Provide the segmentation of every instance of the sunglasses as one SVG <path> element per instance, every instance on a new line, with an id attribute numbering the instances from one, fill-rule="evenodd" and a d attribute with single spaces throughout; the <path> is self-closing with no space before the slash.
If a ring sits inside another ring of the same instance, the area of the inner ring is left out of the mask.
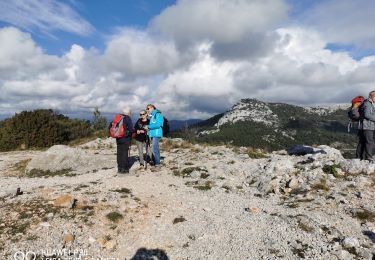
<path id="1" fill-rule="evenodd" d="M 141 113 L 140 116 L 147 115 L 145 113 Z"/>

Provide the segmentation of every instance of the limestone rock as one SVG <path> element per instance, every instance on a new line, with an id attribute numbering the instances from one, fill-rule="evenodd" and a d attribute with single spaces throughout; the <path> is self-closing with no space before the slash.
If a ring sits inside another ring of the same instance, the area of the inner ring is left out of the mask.
<path id="1" fill-rule="evenodd" d="M 51 227 L 51 224 L 47 222 L 41 222 L 39 225 L 42 227 L 48 228 Z"/>
<path id="2" fill-rule="evenodd" d="M 287 183 L 286 187 L 288 188 L 295 189 L 299 187 L 299 183 L 298 179 L 294 178 L 290 179 Z"/>
<path id="3" fill-rule="evenodd" d="M 96 239 L 96 240 L 101 247 L 104 248 L 107 241 L 104 237 L 100 237 Z"/>
<path id="4" fill-rule="evenodd" d="M 345 248 L 356 248 L 360 246 L 360 244 L 357 238 L 351 237 L 346 237 L 342 242 L 342 246 Z"/>
<path id="5" fill-rule="evenodd" d="M 107 250 L 111 250 L 115 249 L 116 245 L 117 245 L 116 241 L 112 240 L 108 241 L 104 244 L 104 246 Z"/>
<path id="6" fill-rule="evenodd" d="M 64 195 L 62 195 L 58 197 L 54 200 L 54 205 L 60 207 L 70 207 L 71 203 L 73 199 L 74 198 L 70 195 L 66 194 Z"/>
<path id="7" fill-rule="evenodd" d="M 69 169 L 75 169 L 89 161 L 89 157 L 86 152 L 82 150 L 77 148 L 73 148 L 63 145 L 54 145 L 45 152 L 33 158 L 28 164 L 26 168 L 26 172 L 30 172 L 31 170 L 35 169 L 54 172 Z"/>
<path id="8" fill-rule="evenodd" d="M 66 234 L 63 236 L 63 240 L 65 244 L 68 244 L 73 242 L 75 238 L 74 237 L 72 234 Z"/>

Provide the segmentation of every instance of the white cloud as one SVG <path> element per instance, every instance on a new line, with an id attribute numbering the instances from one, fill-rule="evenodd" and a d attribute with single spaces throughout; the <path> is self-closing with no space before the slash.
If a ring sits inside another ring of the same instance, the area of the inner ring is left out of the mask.
<path id="1" fill-rule="evenodd" d="M 37 46 L 29 34 L 23 33 L 17 29 L 10 27 L 7 27 L 0 29 L 0 75 L 2 80 L 10 78 L 21 79 L 33 74 L 36 71 L 43 71 L 48 74 L 48 69 L 54 69 L 58 67 L 58 59 L 52 56 L 44 55 L 40 47 Z"/>
<path id="2" fill-rule="evenodd" d="M 299 16 L 297 22 L 303 22 L 308 26 L 314 28 L 324 35 L 326 40 L 331 43 L 335 43 L 351 45 L 353 44 L 359 47 L 374 49 L 375 33 L 375 18 L 374 14 L 375 8 L 375 1 L 371 0 L 328 0 L 326 1 L 320 1 L 312 8 L 306 11 Z"/>
<path id="3" fill-rule="evenodd" d="M 61 56 L 48 55 L 36 44 L 29 34 L 10 27 L 0 29 L 0 114 L 45 107 L 50 107 L 65 111 L 89 111 L 98 105 L 102 112 L 117 112 L 125 105 L 129 105 L 136 111 L 143 109 L 147 103 L 155 103 L 168 117 L 181 119 L 197 117 L 204 118 L 223 111 L 242 98 L 257 98 L 268 101 L 304 104 L 338 103 L 349 102 L 352 97 L 359 94 L 365 95 L 374 88 L 375 76 L 375 56 L 369 56 L 357 61 L 344 52 L 333 52 L 325 48 L 329 40 L 320 31 L 300 26 L 273 28 L 284 17 L 286 8 L 282 1 L 244 1 L 181 0 L 174 6 L 164 11 L 155 19 L 150 28 L 144 30 L 125 28 L 116 32 L 108 41 L 103 52 L 73 44 L 70 50 Z M 205 22 L 201 18 L 201 13 L 206 11 Z M 157 35 L 155 28 L 164 33 Z"/>
<path id="4" fill-rule="evenodd" d="M 139 31 L 132 29 L 124 29 L 114 36 L 109 42 L 104 55 L 104 65 L 107 70 L 122 72 L 126 77 L 143 76 L 148 76 L 167 72 L 172 70 L 180 64 L 181 60 L 180 54 L 177 50 L 173 42 L 168 41 L 155 37 L 143 31 Z"/>
<path id="5" fill-rule="evenodd" d="M 212 43 L 212 52 L 214 56 L 223 60 L 228 59 L 241 59 L 262 56 L 271 48 L 274 41 L 274 35 L 267 33 L 269 29 L 273 28 L 281 21 L 287 17 L 287 13 L 288 7 L 283 0 L 238 0 L 234 1 L 222 0 L 179 0 L 176 4 L 166 9 L 152 21 L 151 25 L 153 29 L 174 40 L 180 48 L 186 48 L 196 44 L 207 41 Z"/>
<path id="6" fill-rule="evenodd" d="M 357 65 L 357 62 L 345 52 L 341 52 L 333 53 L 332 51 L 325 49 L 327 43 L 317 31 L 294 27 L 295 28 L 282 28 L 277 30 L 277 31 L 281 37 L 276 52 L 287 56 L 294 61 L 301 65 L 313 63 L 321 63 L 327 65 L 337 66 L 341 74 L 344 74 L 355 69 Z"/>
<path id="7" fill-rule="evenodd" d="M 84 19 L 73 9 L 65 3 L 59 1 L 47 0 L 13 0 L 11 1 L 0 1 L 0 20 L 24 29 L 30 31 L 38 30 L 45 34 L 50 34 L 54 31 L 58 30 L 73 33 L 79 35 L 88 35 L 94 31 L 94 29 L 91 24 Z"/>
<path id="8" fill-rule="evenodd" d="M 231 1 L 223 0 L 179 0 L 176 4 L 166 9 L 158 16 L 153 20 L 153 25 L 156 29 L 160 30 L 163 35 L 169 36 L 180 42 L 211 40 L 218 43 L 231 43 L 240 41 L 245 38 L 250 33 L 259 33 L 275 26 L 281 19 L 286 18 L 287 12 L 287 5 L 281 0 L 252 0 L 254 1 L 242 0 Z"/>

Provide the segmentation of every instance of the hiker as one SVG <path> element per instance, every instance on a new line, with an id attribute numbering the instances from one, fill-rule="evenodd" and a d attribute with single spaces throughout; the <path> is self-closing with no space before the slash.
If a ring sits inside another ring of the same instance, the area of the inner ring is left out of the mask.
<path id="1" fill-rule="evenodd" d="M 150 122 L 151 121 L 147 118 L 147 114 L 146 111 L 142 110 L 139 115 L 139 118 L 135 124 L 134 128 L 135 130 L 135 138 L 138 150 L 140 165 L 146 167 L 147 162 L 148 160 L 147 156 L 151 159 L 152 155 L 151 154 L 149 137 L 147 131 L 146 127 Z M 146 152 L 146 162 L 144 159 L 144 155 L 143 151 L 145 150 Z"/>
<path id="2" fill-rule="evenodd" d="M 163 136 L 163 131 L 162 126 L 163 128 L 164 119 L 160 111 L 159 112 L 153 104 L 148 104 L 146 110 L 149 116 L 150 116 L 150 120 L 149 125 L 146 126 L 146 128 L 152 141 L 151 140 L 152 151 L 154 162 L 154 171 L 156 171 L 160 170 L 160 155 L 159 142 L 160 140 Z"/>
<path id="3" fill-rule="evenodd" d="M 129 151 L 131 143 L 131 137 L 134 130 L 131 118 L 131 111 L 129 107 L 125 107 L 122 111 L 124 131 L 125 131 L 123 136 L 118 138 L 116 138 L 117 150 L 117 157 L 118 173 L 128 173 L 129 171 L 130 166 L 129 159 Z"/>
<path id="4" fill-rule="evenodd" d="M 359 127 L 359 142 L 357 148 L 357 157 L 362 160 L 366 160 L 370 162 L 374 162 L 373 157 L 372 159 L 374 142 L 375 120 L 375 91 L 371 91 L 369 94 L 369 98 L 365 100 L 363 104 L 361 109 L 362 113 L 360 122 Z"/>

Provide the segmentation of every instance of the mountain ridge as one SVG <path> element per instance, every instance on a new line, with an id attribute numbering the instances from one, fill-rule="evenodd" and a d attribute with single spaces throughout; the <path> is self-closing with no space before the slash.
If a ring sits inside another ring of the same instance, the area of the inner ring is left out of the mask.
<path id="1" fill-rule="evenodd" d="M 191 127 L 196 133 L 196 140 L 199 141 L 213 143 L 231 143 L 238 146 L 251 146 L 257 148 L 264 148 L 270 150 L 284 149 L 290 146 L 298 144 L 326 144 L 330 145 L 335 144 L 335 148 L 348 148 L 352 147 L 356 141 L 355 134 L 347 132 L 347 113 L 344 105 L 337 105 L 326 107 L 304 107 L 283 103 L 270 103 L 253 99 L 242 99 L 224 113 L 214 116 Z"/>

